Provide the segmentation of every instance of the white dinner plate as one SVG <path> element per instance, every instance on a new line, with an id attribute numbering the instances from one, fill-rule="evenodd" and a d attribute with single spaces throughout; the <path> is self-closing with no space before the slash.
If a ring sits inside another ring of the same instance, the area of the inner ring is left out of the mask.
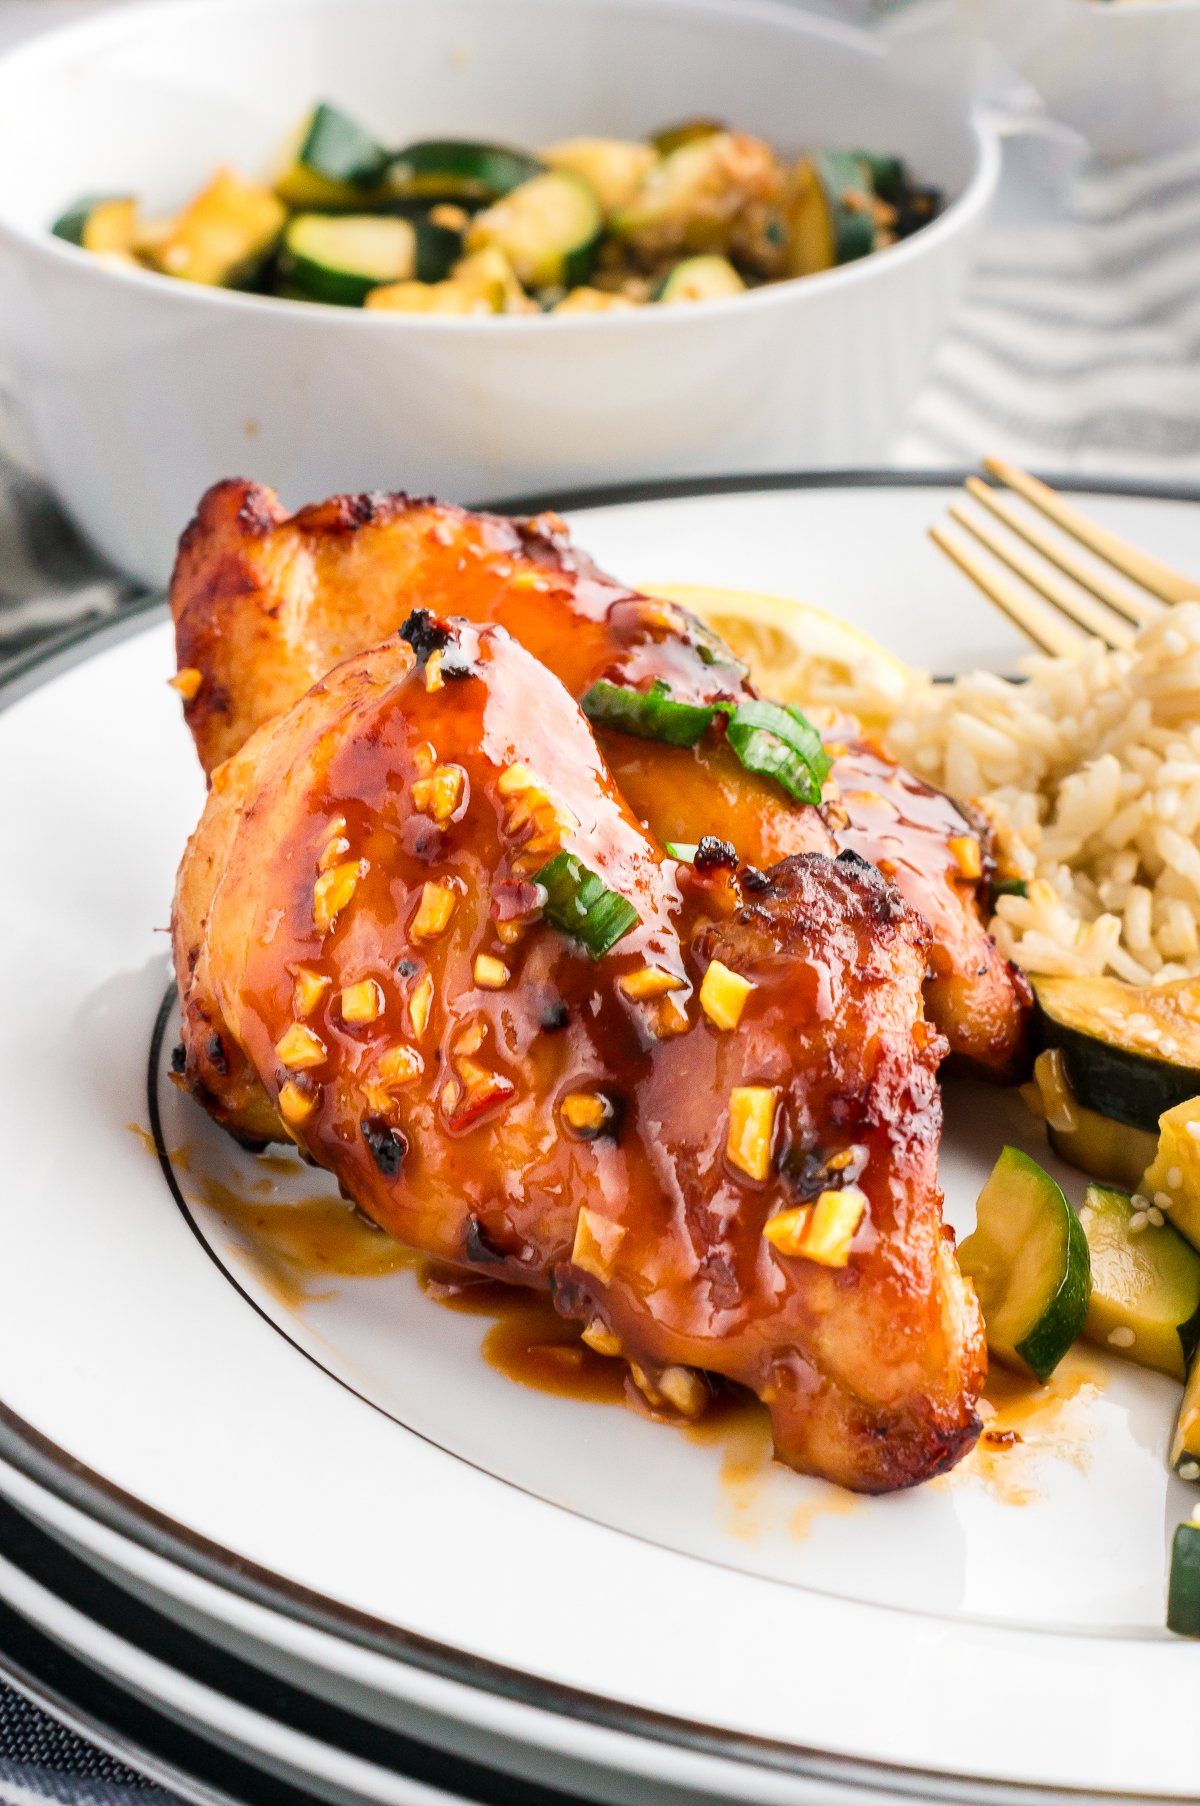
<path id="1" fill-rule="evenodd" d="M 249 1806 L 303 1806 L 315 1796 L 340 1806 L 493 1806 L 495 1777 L 420 1748 L 407 1739 L 367 1730 L 334 1707 L 262 1675 L 186 1633 L 100 1577 L 8 1504 L 0 1502 L 0 1598 L 35 1631 L 75 1659 L 44 1704 L 150 1776 L 204 1806 L 213 1783 Z M 0 1618 L 0 1670 L 28 1689 L 31 1646 L 5 1612 Z M 85 1664 L 102 1683 L 95 1691 L 75 1663 Z M 565 1806 L 565 1802 L 539 1799 L 535 1790 L 526 1806 Z M 367 1746 L 357 1754 L 347 1743 Z"/>
<path id="2" fill-rule="evenodd" d="M 752 1800 L 812 1800 L 821 1782 L 963 1799 L 1026 1797 L 1024 1789 L 1193 1799 L 1200 1649 L 1164 1633 L 1163 1580 L 1169 1535 L 1195 1496 L 1167 1475 L 1163 1455 L 1178 1389 L 1090 1352 L 1071 1356 L 1014 1452 L 971 1459 L 946 1482 L 867 1502 L 769 1465 L 751 1435 L 705 1442 L 627 1413 L 522 1389 L 480 1359 L 481 1320 L 447 1312 L 420 1293 L 412 1273 L 293 1285 L 252 1249 L 228 1194 L 270 1205 L 322 1189 L 321 1176 L 241 1154 L 164 1081 L 172 1034 L 154 1035 L 169 977 L 164 927 L 177 857 L 202 801 L 202 782 L 171 691 L 170 631 L 153 611 L 26 673 L 0 716 L 1 841 L 8 853 L 0 937 L 0 1088 L 8 1131 L 0 1156 L 0 1244 L 6 1253 L 0 1331 L 0 1457 L 99 1524 L 308 1634 L 387 1654 L 392 1672 L 473 1690 L 483 1712 L 535 1710 L 584 1743 L 592 1731 L 619 1738 L 630 1770 L 719 1763 L 723 1793 Z M 1011 671 L 1020 645 L 923 538 L 950 498 L 945 483 L 835 479 L 577 508 L 573 526 L 601 562 L 638 583 L 702 581 L 804 596 L 845 614 L 912 659 L 946 672 L 976 661 Z M 964 1085 L 950 1090 L 942 1175 L 951 1219 L 961 1230 L 1003 1138 L 1045 1153 L 1013 1094 Z M 1175 564 L 1200 569 L 1199 517 L 1190 499 L 1089 495 L 1090 512 Z"/>

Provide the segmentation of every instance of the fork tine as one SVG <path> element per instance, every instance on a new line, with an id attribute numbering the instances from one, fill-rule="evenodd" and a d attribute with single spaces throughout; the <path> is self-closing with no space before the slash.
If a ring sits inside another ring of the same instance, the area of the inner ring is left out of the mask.
<path id="1" fill-rule="evenodd" d="M 1186 576 L 1156 560 L 1110 531 L 1089 520 L 1042 482 L 1003 460 L 985 457 L 983 466 L 1001 482 L 1022 496 L 1063 530 L 1121 573 L 1164 602 L 1172 604 L 1200 598 L 1200 581 Z"/>
<path id="2" fill-rule="evenodd" d="M 1002 561 L 1057 610 L 1086 632 L 1114 649 L 1131 646 L 1134 636 L 1133 629 L 1084 593 L 1072 590 L 1051 565 L 1042 563 L 1028 551 L 1024 541 L 999 533 L 985 516 L 975 517 L 959 502 L 949 509 L 950 516 L 997 558 Z"/>
<path id="3" fill-rule="evenodd" d="M 1087 638 L 1082 632 L 1070 627 L 1064 619 L 978 555 L 973 546 L 939 525 L 929 528 L 930 538 L 1019 629 L 1037 647 L 1046 653 L 1074 657 L 1087 644 Z"/>
<path id="4" fill-rule="evenodd" d="M 1078 584 L 1137 627 L 1144 626 L 1156 611 L 1154 604 L 1142 601 L 1131 591 L 1086 563 L 1069 547 L 1045 532 L 1035 521 L 1024 516 L 1007 495 L 972 475 L 966 479 L 965 487 L 970 495 L 989 510 L 1009 528 Z"/>

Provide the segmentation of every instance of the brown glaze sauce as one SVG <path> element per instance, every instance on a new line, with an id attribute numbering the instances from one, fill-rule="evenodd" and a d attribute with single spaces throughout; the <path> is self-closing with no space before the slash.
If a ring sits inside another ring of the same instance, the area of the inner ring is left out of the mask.
<path id="1" fill-rule="evenodd" d="M 1048 1462 L 1063 1462 L 1086 1473 L 1090 1461 L 1089 1444 L 1094 1433 L 1089 1407 L 1107 1386 L 1108 1372 L 1095 1358 L 1077 1348 L 1070 1351 L 1046 1385 L 1040 1386 L 994 1364 L 990 1369 L 981 1414 L 986 1422 L 979 1442 L 961 1466 L 935 1482 L 943 1487 L 974 1483 L 982 1485 L 1001 1503 L 1025 1507 L 1044 1498 L 1044 1468 Z"/>

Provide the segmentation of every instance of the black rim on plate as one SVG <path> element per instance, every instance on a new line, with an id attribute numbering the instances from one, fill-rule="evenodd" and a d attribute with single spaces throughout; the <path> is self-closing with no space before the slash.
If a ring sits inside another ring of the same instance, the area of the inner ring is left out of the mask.
<path id="1" fill-rule="evenodd" d="M 1086 1790 L 1006 1783 L 838 1755 L 686 1720 L 579 1690 L 477 1657 L 372 1617 L 263 1569 L 147 1506 L 77 1461 L 0 1401 L 0 1458 L 49 1493 L 100 1524 L 168 1561 L 254 1604 L 459 1684 L 506 1698 L 518 1704 L 709 1756 L 897 1794 L 924 1795 L 934 1782 L 941 1798 L 976 1802 L 1035 1801 L 1041 1806 L 1093 1798 Z M 496 511 L 529 514 L 551 509 L 567 514 L 614 506 L 751 493 L 832 489 L 953 489 L 971 471 L 872 469 L 671 480 L 501 499 L 483 504 Z M 162 601 L 150 596 L 120 613 L 66 633 L 15 662 L 0 678 L 0 710 L 111 644 L 153 625 L 165 612 Z M 1043 479 L 1065 492 L 1197 504 L 1200 490 L 1191 486 L 1048 475 Z M 1144 1806 L 1143 1796 L 1109 1793 L 1106 1800 Z M 1156 1796 L 1183 1803 L 1193 1795 Z"/>

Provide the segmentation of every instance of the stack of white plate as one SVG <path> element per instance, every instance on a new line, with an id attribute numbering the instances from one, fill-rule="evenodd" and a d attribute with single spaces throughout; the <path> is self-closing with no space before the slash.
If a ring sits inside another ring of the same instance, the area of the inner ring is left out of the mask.
<path id="1" fill-rule="evenodd" d="M 293 1161 L 257 1161 L 232 1145 L 168 1081 L 173 1033 L 164 938 L 174 869 L 203 787 L 170 690 L 170 629 L 155 608 L 28 670 L 0 692 L 0 842 L 6 852 L 0 927 L 0 1494 L 0 1591 L 9 1670 L 39 1685 L 33 1647 L 61 1656 L 40 1692 L 128 1749 L 140 1747 L 114 1702 L 176 1729 L 175 1784 L 212 1799 L 201 1748 L 228 1759 L 224 1792 L 285 1800 L 291 1787 L 341 1801 L 676 1802 L 717 1800 L 833 1806 L 891 1798 L 981 1801 L 1195 1798 L 1200 1650 L 1163 1631 L 1165 1541 L 1191 1500 L 1162 1462 L 1176 1391 L 1166 1380 L 1089 1355 L 1073 1360 L 1022 1445 L 909 1495 L 863 1501 L 771 1465 L 751 1420 L 707 1438 L 517 1384 L 479 1357 L 484 1321 L 438 1307 L 407 1268 L 353 1279 L 288 1267 L 270 1230 L 299 1201 L 319 1218 L 329 1187 Z M 574 532 L 607 566 L 643 584 L 697 581 L 817 598 L 926 666 L 1012 668 L 1020 648 L 925 544 L 950 491 L 933 479 L 836 479 L 673 493 L 575 509 Z M 943 1175 L 950 1217 L 962 1227 L 1001 1138 L 1045 1152 L 1012 1094 L 962 1086 L 950 1093 Z M 1194 507 L 1166 498 L 1089 496 L 1097 517 L 1177 563 L 1195 562 Z"/>

